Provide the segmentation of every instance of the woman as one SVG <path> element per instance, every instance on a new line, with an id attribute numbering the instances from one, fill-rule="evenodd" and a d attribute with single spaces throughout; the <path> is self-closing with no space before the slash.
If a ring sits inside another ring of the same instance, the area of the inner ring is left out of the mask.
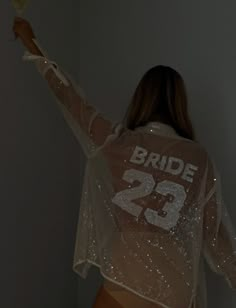
<path id="1" fill-rule="evenodd" d="M 232 226 L 222 199 L 220 189 L 220 178 L 213 162 L 204 148 L 196 141 L 187 108 L 187 98 L 183 79 L 174 69 L 163 66 L 157 66 L 149 70 L 143 77 L 138 86 L 122 123 L 113 123 L 87 102 L 74 82 L 56 64 L 48 59 L 36 40 L 30 24 L 24 19 L 16 18 L 13 29 L 16 36 L 20 38 L 29 52 L 25 54 L 24 59 L 34 61 L 39 71 L 46 79 L 64 116 L 82 147 L 87 158 L 75 248 L 73 267 L 75 272 L 86 278 L 91 265 L 97 266 L 104 279 L 104 284 L 100 289 L 93 307 L 180 308 L 206 307 L 205 280 L 203 266 L 204 255 L 213 271 L 224 276 L 231 288 L 236 288 L 236 276 L 235 239 Z"/>

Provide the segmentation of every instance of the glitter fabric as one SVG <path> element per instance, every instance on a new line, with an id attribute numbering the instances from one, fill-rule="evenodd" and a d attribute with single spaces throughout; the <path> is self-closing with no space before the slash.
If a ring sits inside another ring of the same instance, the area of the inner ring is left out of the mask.
<path id="1" fill-rule="evenodd" d="M 97 266 L 105 279 L 151 303 L 156 303 L 165 308 L 206 308 L 206 290 L 203 258 L 205 258 L 213 271 L 225 277 L 230 287 L 236 290 L 236 238 L 221 192 L 220 176 L 213 161 L 206 150 L 199 143 L 180 137 L 171 126 L 157 122 L 150 122 L 146 125 L 132 130 L 127 129 L 122 123 L 113 123 L 87 102 L 72 79 L 57 66 L 58 74 L 52 69 L 52 62 L 46 58 L 28 56 L 28 60 L 36 61 L 38 69 L 46 79 L 66 120 L 79 142 L 87 158 L 83 184 L 73 263 L 73 270 L 85 279 L 92 264 Z M 63 79 L 59 78 L 63 73 Z"/>

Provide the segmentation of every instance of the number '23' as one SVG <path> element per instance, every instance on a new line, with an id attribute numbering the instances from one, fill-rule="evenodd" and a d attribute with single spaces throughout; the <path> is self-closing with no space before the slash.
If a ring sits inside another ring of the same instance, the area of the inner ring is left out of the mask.
<path id="1" fill-rule="evenodd" d="M 153 190 L 158 193 L 165 196 L 170 194 L 175 198 L 170 202 L 166 202 L 162 210 L 167 213 L 165 217 L 158 215 L 158 212 L 152 209 L 148 208 L 145 210 L 144 215 L 148 223 L 162 228 L 166 230 L 169 230 L 174 227 L 177 223 L 180 216 L 180 211 L 184 204 L 186 198 L 186 194 L 185 190 L 183 186 L 174 182 L 166 180 L 161 182 L 156 185 L 154 178 L 151 174 L 133 169 L 129 169 L 124 172 L 123 176 L 123 180 L 132 183 L 136 180 L 141 183 L 139 186 L 124 190 L 117 193 L 112 200 L 113 202 L 124 210 L 136 217 L 139 217 L 144 208 L 136 204 L 132 200 L 147 196 L 151 194 Z"/>

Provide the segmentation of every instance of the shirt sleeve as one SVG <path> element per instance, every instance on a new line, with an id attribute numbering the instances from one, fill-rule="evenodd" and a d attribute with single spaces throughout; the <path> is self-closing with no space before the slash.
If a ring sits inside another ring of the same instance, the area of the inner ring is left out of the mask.
<path id="1" fill-rule="evenodd" d="M 123 126 L 118 122 L 114 123 L 112 122 L 93 106 L 89 104 L 82 90 L 67 73 L 63 72 L 55 62 L 51 61 L 45 56 L 39 56 L 28 53 L 30 52 L 25 52 L 23 59 L 27 61 L 34 61 L 38 70 L 47 82 L 55 97 L 59 107 L 67 123 L 72 130 L 75 136 L 79 142 L 86 156 L 88 157 L 94 154 L 99 149 L 105 145 L 108 141 L 116 137 L 120 132 Z M 36 44 L 44 55 L 46 54 L 35 39 Z"/>
<path id="2" fill-rule="evenodd" d="M 229 216 L 228 210 L 225 204 L 222 196 L 220 176 L 213 160 L 209 160 L 208 167 L 208 174 L 206 186 L 207 192 L 204 204 L 203 234 L 204 236 L 204 255 L 207 262 L 212 270 L 213 271 L 218 274 L 224 276 L 228 284 L 231 288 L 236 290 L 236 241 L 235 230 L 232 224 L 232 222 Z"/>

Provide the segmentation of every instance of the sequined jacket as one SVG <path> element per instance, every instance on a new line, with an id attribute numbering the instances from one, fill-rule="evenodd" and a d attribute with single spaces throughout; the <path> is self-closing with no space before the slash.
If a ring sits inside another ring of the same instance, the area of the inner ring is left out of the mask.
<path id="1" fill-rule="evenodd" d="M 97 266 L 104 278 L 134 293 L 147 300 L 168 308 L 206 307 L 206 288 L 203 261 L 205 257 L 213 271 L 223 276 L 231 288 L 236 289 L 236 278 L 235 235 L 221 192 L 220 176 L 213 161 L 204 147 L 198 143 L 179 136 L 173 128 L 163 123 L 151 122 L 134 130 L 127 129 L 122 123 L 113 123 L 86 100 L 81 90 L 72 79 L 53 62 L 46 57 L 39 57 L 26 52 L 23 59 L 34 61 L 39 71 L 46 80 L 66 121 L 78 140 L 87 158 L 83 183 L 73 262 L 73 270 L 85 279 L 92 265 Z M 38 47 L 42 50 L 37 41 Z"/>

